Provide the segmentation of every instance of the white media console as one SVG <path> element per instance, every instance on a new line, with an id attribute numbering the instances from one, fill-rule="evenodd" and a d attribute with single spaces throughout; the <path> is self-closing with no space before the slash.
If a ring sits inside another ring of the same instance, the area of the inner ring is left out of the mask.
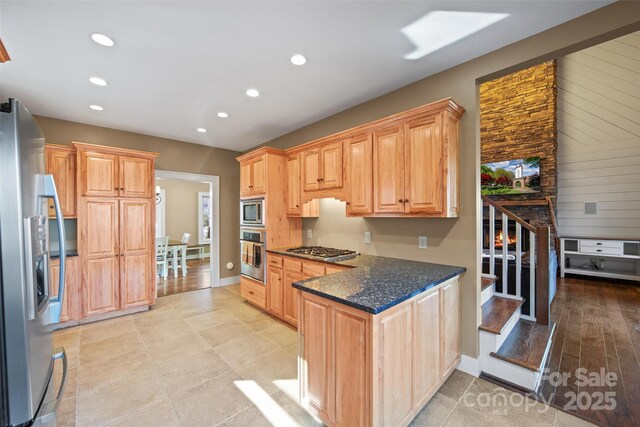
<path id="1" fill-rule="evenodd" d="M 569 237 L 560 237 L 560 269 L 561 277 L 565 277 L 565 273 L 640 281 L 640 240 L 627 240 L 616 238 Z"/>

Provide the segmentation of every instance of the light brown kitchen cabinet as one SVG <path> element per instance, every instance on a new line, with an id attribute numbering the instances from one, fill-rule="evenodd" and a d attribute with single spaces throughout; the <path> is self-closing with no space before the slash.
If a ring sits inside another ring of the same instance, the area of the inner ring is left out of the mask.
<path id="1" fill-rule="evenodd" d="M 70 147 L 51 145 L 45 145 L 46 173 L 53 175 L 54 180 L 60 203 L 60 207 L 64 218 L 72 218 L 76 217 L 76 153 L 74 149 Z M 53 218 L 57 216 L 52 201 L 49 206 L 49 218 Z"/>
<path id="2" fill-rule="evenodd" d="M 374 132 L 373 160 L 374 178 L 374 214 L 405 214 L 423 216 L 457 216 L 457 142 L 446 136 L 456 133 L 457 125 L 448 127 L 445 123 L 448 117 L 440 112 L 409 120 L 402 124 Z"/>
<path id="3" fill-rule="evenodd" d="M 374 201 L 374 212 L 396 214 L 404 212 L 404 142 L 401 126 L 393 126 L 373 133 L 373 161 L 374 177 L 373 181 Z"/>
<path id="4" fill-rule="evenodd" d="M 287 216 L 314 217 L 319 217 L 319 199 L 315 199 L 304 203 L 302 201 L 300 154 L 297 154 L 292 156 L 288 156 L 286 169 L 287 177 Z"/>
<path id="5" fill-rule="evenodd" d="M 137 155 L 127 155 L 128 150 L 106 147 L 74 142 L 76 148 L 78 152 L 78 183 L 81 196 L 149 198 L 155 196 L 153 157 Z"/>
<path id="6" fill-rule="evenodd" d="M 79 232 L 78 245 L 81 267 L 82 318 L 154 304 L 156 297 L 155 223 L 154 160 L 157 154 L 81 143 L 75 143 L 79 168 L 77 180 L 80 190 L 78 198 L 78 222 Z"/>
<path id="7" fill-rule="evenodd" d="M 273 315 L 280 318 L 283 316 L 284 288 L 284 281 L 282 268 L 271 266 L 273 265 L 268 265 L 267 270 L 267 310 Z"/>
<path id="8" fill-rule="evenodd" d="M 265 284 L 249 278 L 245 276 L 241 276 L 240 282 L 241 294 L 242 297 L 252 304 L 266 311 L 266 288 Z"/>
<path id="9" fill-rule="evenodd" d="M 326 264 L 309 261 L 303 261 L 303 276 L 305 280 L 311 278 L 323 276 L 326 274 Z"/>
<path id="10" fill-rule="evenodd" d="M 285 268 L 284 275 L 283 311 L 282 319 L 296 328 L 298 324 L 298 311 L 300 291 L 292 286 L 293 283 L 303 280 L 303 277 L 301 272 L 292 271 Z"/>
<path id="11" fill-rule="evenodd" d="M 61 314 L 61 323 L 72 320 L 79 319 L 81 312 L 81 298 L 79 294 L 80 288 L 80 282 L 79 277 L 80 271 L 79 266 L 78 257 L 67 257 L 65 264 L 65 280 L 64 291 Z M 51 297 L 58 297 L 60 258 L 55 258 L 50 260 L 49 271 L 49 291 Z"/>
<path id="12" fill-rule="evenodd" d="M 343 173 L 342 142 L 340 141 L 323 144 L 318 147 L 306 150 L 302 154 L 302 178 L 303 188 L 305 192 L 338 188 L 343 187 Z"/>
<path id="13" fill-rule="evenodd" d="M 248 197 L 262 195 L 266 193 L 266 155 L 263 155 L 240 163 L 241 172 L 240 176 L 241 186 L 241 197 Z"/>
<path id="14" fill-rule="evenodd" d="M 347 215 L 352 216 L 368 215 L 373 213 L 373 151 L 372 134 L 364 134 L 352 138 L 345 144 L 346 158 L 346 163 L 345 172 L 348 189 Z"/>
<path id="15" fill-rule="evenodd" d="M 451 374 L 460 360 L 459 283 L 456 277 L 378 314 L 372 314 L 305 292 L 300 294 L 300 320 L 299 329 L 300 351 L 298 361 L 302 403 L 328 426 L 358 425 L 363 426 L 406 426 L 428 402 Z"/>

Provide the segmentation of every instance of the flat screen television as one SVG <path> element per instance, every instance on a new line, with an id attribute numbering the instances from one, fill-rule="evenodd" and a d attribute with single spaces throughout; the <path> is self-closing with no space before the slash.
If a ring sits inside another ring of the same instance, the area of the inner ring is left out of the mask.
<path id="1" fill-rule="evenodd" d="M 535 193 L 540 191 L 540 157 L 524 158 L 483 164 L 481 167 L 481 195 L 513 195 L 520 194 Z"/>

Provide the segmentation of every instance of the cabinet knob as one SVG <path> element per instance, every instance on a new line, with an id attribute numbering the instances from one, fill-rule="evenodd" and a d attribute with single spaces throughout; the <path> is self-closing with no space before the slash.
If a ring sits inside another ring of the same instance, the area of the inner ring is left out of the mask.
<path id="1" fill-rule="evenodd" d="M 117 257 L 121 256 L 119 254 L 115 254 L 116 258 Z"/>
<path id="2" fill-rule="evenodd" d="M 298 208 L 299 206 L 297 203 L 295 207 Z"/>
<path id="3" fill-rule="evenodd" d="M 350 204 L 350 202 L 346 202 L 346 205 L 349 206 Z"/>
<path id="4" fill-rule="evenodd" d="M 123 191 L 124 191 L 124 187 L 120 187 L 120 190 Z"/>
<path id="5" fill-rule="evenodd" d="M 403 199 L 399 199 L 398 201 L 399 203 L 403 203 Z"/>
<path id="6" fill-rule="evenodd" d="M 404 203 L 408 203 L 409 201 L 409 199 L 404 199 Z"/>
<path id="7" fill-rule="evenodd" d="M 54 205 L 49 205 L 50 210 L 51 209 L 54 209 Z"/>
<path id="8" fill-rule="evenodd" d="M 254 295 L 254 292 L 253 291 L 249 291 L 249 294 Z"/>

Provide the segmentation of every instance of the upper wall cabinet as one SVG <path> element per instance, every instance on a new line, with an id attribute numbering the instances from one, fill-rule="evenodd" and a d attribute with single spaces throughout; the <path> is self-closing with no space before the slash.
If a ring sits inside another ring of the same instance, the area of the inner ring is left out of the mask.
<path id="1" fill-rule="evenodd" d="M 304 192 L 341 188 L 343 185 L 343 173 L 342 142 L 340 141 L 327 143 L 322 145 L 302 152 L 302 179 Z"/>
<path id="2" fill-rule="evenodd" d="M 365 134 L 351 138 L 345 144 L 346 161 L 345 170 L 345 175 L 347 186 L 349 190 L 347 206 L 347 214 L 351 216 L 368 215 L 373 213 L 373 154 L 372 134 Z"/>
<path id="3" fill-rule="evenodd" d="M 266 191 L 266 154 L 240 163 L 241 170 L 240 177 L 240 185 L 241 189 L 240 193 L 241 197 L 249 197 L 253 196 L 264 195 Z"/>
<path id="4" fill-rule="evenodd" d="M 154 185 L 153 158 L 146 155 L 137 156 L 129 154 L 132 150 L 126 150 L 128 153 L 120 155 L 120 150 L 109 147 L 103 147 L 80 143 L 74 143 L 78 151 L 78 185 L 81 196 L 149 198 L 153 196 Z"/>
<path id="5" fill-rule="evenodd" d="M 286 174 L 287 172 L 287 216 L 314 217 L 319 217 L 319 199 L 315 199 L 302 204 L 301 173 L 301 154 L 296 154 L 287 157 Z"/>
<path id="6" fill-rule="evenodd" d="M 73 148 L 53 145 L 47 145 L 45 149 L 46 153 L 46 171 L 53 176 L 60 203 L 62 213 L 65 218 L 71 218 L 76 217 L 76 153 Z M 52 202 L 49 207 L 49 217 L 53 218 L 57 215 Z"/>

